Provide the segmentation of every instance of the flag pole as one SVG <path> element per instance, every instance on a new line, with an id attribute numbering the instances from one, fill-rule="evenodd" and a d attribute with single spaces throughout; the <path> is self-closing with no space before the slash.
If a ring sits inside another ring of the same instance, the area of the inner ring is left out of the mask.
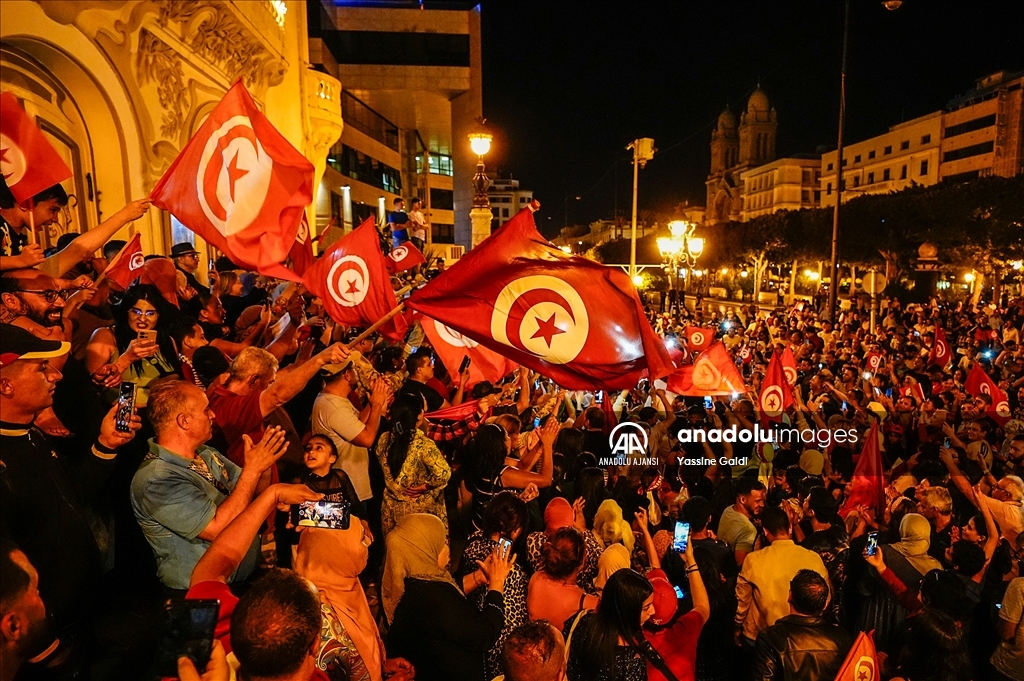
<path id="1" fill-rule="evenodd" d="M 109 263 L 102 273 L 97 278 L 93 284 L 98 288 L 100 284 L 106 280 L 109 269 L 119 262 L 123 256 L 127 248 L 131 245 L 134 236 L 134 234 Z"/>
<path id="2" fill-rule="evenodd" d="M 29 213 L 28 219 L 30 228 L 28 235 L 28 240 L 30 245 L 34 245 L 37 243 L 35 231 L 34 216 L 34 198 L 30 198 L 28 203 Z"/>
<path id="3" fill-rule="evenodd" d="M 346 348 L 351 348 L 366 339 L 394 317 L 403 312 L 405 307 L 404 302 L 399 304 L 380 319 L 360 334 L 353 340 L 346 344 Z"/>

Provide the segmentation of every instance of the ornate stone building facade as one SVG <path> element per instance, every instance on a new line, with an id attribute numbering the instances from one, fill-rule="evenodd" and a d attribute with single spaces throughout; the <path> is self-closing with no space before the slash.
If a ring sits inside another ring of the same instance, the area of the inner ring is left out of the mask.
<path id="1" fill-rule="evenodd" d="M 709 225 L 741 219 L 745 189 L 741 174 L 745 171 L 772 161 L 776 158 L 775 148 L 777 125 L 777 115 L 766 94 L 758 87 L 748 99 L 746 110 L 741 114 L 738 127 L 735 115 L 727 108 L 719 117 L 711 142 L 711 169 L 707 180 L 706 219 Z"/>
<path id="2" fill-rule="evenodd" d="M 64 184 L 74 199 L 56 233 L 42 235 L 44 244 L 52 244 L 61 231 L 81 232 L 96 225 L 128 202 L 147 195 L 183 146 L 235 80 L 241 79 L 277 129 L 315 164 L 317 183 L 325 168 L 326 153 L 342 133 L 339 80 L 309 68 L 306 5 L 302 0 L 5 0 L 0 3 L 0 89 L 12 91 L 73 169 L 74 177 Z M 147 217 L 126 228 L 125 239 L 133 230 L 141 231 L 145 252 L 167 252 L 173 243 L 193 236 L 160 210 L 152 210 Z M 205 244 L 195 236 L 196 246 L 205 254 Z"/>

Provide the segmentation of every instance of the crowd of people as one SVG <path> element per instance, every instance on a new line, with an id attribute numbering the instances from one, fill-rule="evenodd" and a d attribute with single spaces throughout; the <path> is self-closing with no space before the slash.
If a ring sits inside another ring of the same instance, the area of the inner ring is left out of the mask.
<path id="1" fill-rule="evenodd" d="M 58 186 L 36 196 L 32 216 L 0 188 L 4 256 L 0 261 L 0 679 L 156 679 L 164 609 L 192 601 L 218 602 L 210 660 L 178 659 L 180 679 L 491 681 L 749 679 L 814 681 L 835 679 L 860 632 L 870 632 L 878 656 L 873 678 L 931 681 L 1024 680 L 1024 355 L 1020 343 L 1024 300 L 905 303 L 884 299 L 875 331 L 857 301 L 830 323 L 810 305 L 650 309 L 649 320 L 668 345 L 693 355 L 684 330 L 695 325 L 716 336 L 741 367 L 747 390 L 712 398 L 675 396 L 658 380 L 620 391 L 568 391 L 527 368 L 469 386 L 469 369 L 453 375 L 414 326 L 402 344 L 332 321 L 317 298 L 296 283 L 269 280 L 222 258 L 205 275 L 191 243 L 147 256 L 139 279 L 125 289 L 102 274 L 124 243 L 109 239 L 150 207 L 141 199 L 49 255 L 25 238 L 30 225 L 45 226 L 68 200 Z M 682 431 L 766 427 L 758 395 L 771 356 L 789 349 L 796 363 L 792 399 L 773 440 L 678 437 Z M 645 457 L 614 457 L 608 433 L 620 422 L 633 421 L 648 436 Z M 867 504 L 856 493 L 862 458 L 879 457 L 885 503 Z M 978 364 L 1009 397 L 1009 413 L 964 387 Z M 345 521 L 301 520 L 298 510 L 330 503 L 345 508 Z M 955 355 L 947 367 L 927 363 L 939 329 Z M 422 240 L 422 232 L 392 219 L 392 230 Z M 685 548 L 676 541 L 677 523 L 689 524 Z M 124 386 L 134 385 L 134 405 L 124 409 Z"/>

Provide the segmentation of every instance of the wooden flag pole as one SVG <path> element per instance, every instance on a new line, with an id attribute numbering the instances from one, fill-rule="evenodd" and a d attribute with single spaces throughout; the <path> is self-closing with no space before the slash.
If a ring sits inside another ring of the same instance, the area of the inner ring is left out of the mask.
<path id="1" fill-rule="evenodd" d="M 28 218 L 29 226 L 28 241 L 31 246 L 37 243 L 35 231 L 34 216 L 34 206 L 35 208 L 34 199 L 29 198 L 29 209 Z"/>
<path id="2" fill-rule="evenodd" d="M 394 317 L 404 311 L 405 306 L 404 302 L 399 304 L 383 317 L 376 322 L 347 344 L 345 348 L 351 348 L 363 341 Z"/>

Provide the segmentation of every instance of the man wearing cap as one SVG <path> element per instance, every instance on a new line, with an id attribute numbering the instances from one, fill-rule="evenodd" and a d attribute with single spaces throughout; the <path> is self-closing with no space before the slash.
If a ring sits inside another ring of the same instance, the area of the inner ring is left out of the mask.
<path id="1" fill-rule="evenodd" d="M 40 573 L 40 590 L 59 628 L 80 623 L 90 612 L 90 604 L 101 577 L 102 557 L 87 516 L 87 507 L 104 492 L 118 448 L 129 442 L 142 422 L 133 415 L 128 433 L 115 430 L 116 405 L 108 411 L 100 424 L 99 436 L 89 451 L 72 458 L 57 455 L 46 435 L 32 424 L 38 415 L 52 405 L 54 389 L 62 374 L 50 362 L 69 353 L 70 343 L 40 339 L 18 327 L 0 324 L 0 470 L 0 534 L 16 541 Z"/>
<path id="2" fill-rule="evenodd" d="M 198 270 L 199 264 L 198 252 L 190 242 L 182 242 L 172 246 L 171 253 L 171 257 L 175 264 L 176 269 L 183 274 L 188 288 L 192 288 L 195 292 L 210 291 L 209 287 L 204 286 L 195 278 L 194 273 Z"/>
<path id="3" fill-rule="evenodd" d="M 827 680 L 834 679 L 854 641 L 852 635 L 845 630 L 828 622 L 823 616 L 829 600 L 830 590 L 827 581 L 814 570 L 803 569 L 791 580 L 789 590 L 789 613 L 761 632 L 756 639 L 755 652 L 754 678 L 764 681 L 806 681 Z"/>
<path id="4" fill-rule="evenodd" d="M 328 436 L 335 445 L 338 455 L 335 466 L 345 471 L 352 483 L 360 500 L 364 502 L 372 497 L 369 474 L 369 459 L 368 448 L 376 440 L 381 419 L 391 398 L 392 392 L 387 382 L 380 375 L 374 376 L 367 407 L 360 413 L 352 403 L 350 397 L 358 386 L 359 380 L 351 360 L 325 365 L 319 373 L 324 380 L 324 387 L 314 402 L 312 417 L 313 434 Z"/>

